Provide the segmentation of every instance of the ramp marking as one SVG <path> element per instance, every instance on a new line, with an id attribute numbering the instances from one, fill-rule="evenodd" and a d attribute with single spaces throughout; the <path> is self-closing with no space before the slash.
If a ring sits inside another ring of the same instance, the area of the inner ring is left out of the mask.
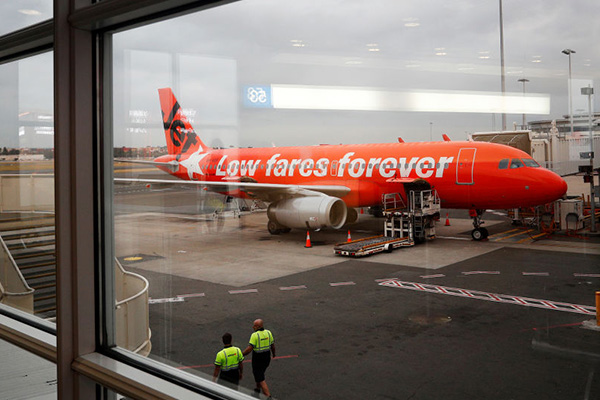
<path id="1" fill-rule="evenodd" d="M 229 294 L 241 294 L 254 293 L 258 293 L 258 289 L 248 289 L 244 290 L 231 290 L 230 289 Z"/>
<path id="2" fill-rule="evenodd" d="M 300 285 L 298 286 L 281 287 L 279 288 L 281 291 L 298 290 L 302 289 L 306 289 L 308 288 L 304 285 Z"/>
<path id="3" fill-rule="evenodd" d="M 510 304 L 532 307 L 589 315 L 595 315 L 597 309 L 593 306 L 581 305 L 530 298 L 518 296 L 490 293 L 473 290 L 439 286 L 423 283 L 408 282 L 396 280 L 383 281 L 379 285 L 396 288 L 427 292 L 475 299 Z"/>
<path id="4" fill-rule="evenodd" d="M 356 285 L 356 283 L 351 281 L 347 282 L 343 282 L 331 283 L 328 284 L 333 287 L 337 286 L 341 286 Z"/>

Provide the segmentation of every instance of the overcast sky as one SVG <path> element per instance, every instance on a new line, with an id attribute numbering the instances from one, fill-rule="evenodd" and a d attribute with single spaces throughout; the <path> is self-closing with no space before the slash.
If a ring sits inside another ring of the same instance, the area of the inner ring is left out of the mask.
<path id="1" fill-rule="evenodd" d="M 497 0 L 448 1 L 444 0 L 407 1 L 393 0 L 246 0 L 116 34 L 114 38 L 115 115 L 114 140 L 116 146 L 164 145 L 164 135 L 161 128 L 157 87 L 173 86 L 183 108 L 190 109 L 196 130 L 207 144 L 253 146 L 380 142 L 395 141 L 399 135 L 407 141 L 429 140 L 431 133 L 436 141 L 444 132 L 454 139 L 465 139 L 466 132 L 487 131 L 501 128 L 501 114 L 440 112 L 296 110 L 244 108 L 241 97 L 245 86 L 292 85 L 364 88 L 389 91 L 478 92 L 501 92 L 499 5 Z M 520 78 L 527 78 L 526 91 L 546 96 L 551 100 L 548 114 L 527 115 L 528 120 L 553 119 L 568 113 L 568 57 L 560 51 L 568 47 L 577 51 L 572 56 L 572 77 L 579 80 L 573 87 L 573 109 L 587 112 L 587 100 L 579 94 L 579 86 L 599 79 L 600 43 L 600 2 L 592 0 L 503 0 L 506 91 L 520 93 L 523 88 Z M 51 85 L 39 82 L 53 75 L 48 57 L 41 62 L 25 62 L 19 69 L 19 111 L 51 109 Z M 2 2 L 0 9 L 3 29 L 33 16 L 17 12 L 11 2 Z M 506 126 L 521 122 L 521 114 L 508 114 Z"/>

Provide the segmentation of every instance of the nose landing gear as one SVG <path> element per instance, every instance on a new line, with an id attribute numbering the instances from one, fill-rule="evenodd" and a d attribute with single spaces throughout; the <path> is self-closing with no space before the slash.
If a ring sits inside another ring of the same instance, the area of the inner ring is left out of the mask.
<path id="1" fill-rule="evenodd" d="M 478 210 L 472 209 L 468 211 L 470 216 L 473 220 L 473 224 L 474 228 L 471 233 L 472 238 L 477 241 L 485 240 L 490 235 L 487 229 L 480 226 L 485 222 L 481 220 L 484 210 L 476 209 Z"/>

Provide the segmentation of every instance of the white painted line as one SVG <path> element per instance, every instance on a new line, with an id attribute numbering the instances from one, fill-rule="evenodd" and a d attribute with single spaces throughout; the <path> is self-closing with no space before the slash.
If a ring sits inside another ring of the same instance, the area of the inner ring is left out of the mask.
<path id="1" fill-rule="evenodd" d="M 206 295 L 203 293 L 194 293 L 192 294 L 187 294 L 179 295 L 176 297 L 185 298 L 199 297 L 203 297 Z"/>
<path id="2" fill-rule="evenodd" d="M 548 276 L 551 275 L 547 272 L 522 272 L 522 275 L 525 276 Z"/>
<path id="3" fill-rule="evenodd" d="M 282 291 L 298 290 L 302 289 L 306 289 L 308 288 L 304 285 L 300 285 L 298 286 L 280 287 L 279 289 Z"/>
<path id="4" fill-rule="evenodd" d="M 351 281 L 347 282 L 343 282 L 331 283 L 328 284 L 333 287 L 336 286 L 340 286 L 355 285 L 355 283 Z"/>
<path id="5" fill-rule="evenodd" d="M 466 241 L 471 241 L 474 240 L 470 238 L 454 237 L 442 236 L 436 235 L 436 238 L 443 239 L 459 240 Z"/>
<path id="6" fill-rule="evenodd" d="M 151 298 L 147 301 L 149 301 L 149 304 L 154 304 L 169 303 L 182 302 L 186 301 L 182 298 L 178 297 L 172 297 L 174 298 L 170 298 L 152 299 Z"/>
<path id="7" fill-rule="evenodd" d="M 259 291 L 256 289 L 247 289 L 245 290 L 231 290 L 230 289 L 229 294 L 241 294 L 252 293 L 256 293 Z"/>
<path id="8" fill-rule="evenodd" d="M 432 275 L 428 275 L 422 276 L 420 277 L 424 279 L 428 279 L 444 277 L 446 276 L 443 274 L 436 274 Z"/>
<path id="9" fill-rule="evenodd" d="M 468 271 L 466 272 L 462 272 L 463 275 L 468 275 L 483 274 L 487 274 L 498 275 L 501 273 L 498 271 Z"/>
<path id="10" fill-rule="evenodd" d="M 540 299 L 536 299 L 511 295 L 484 292 L 473 290 L 439 286 L 425 283 L 408 282 L 396 280 L 389 281 L 380 283 L 379 285 L 395 288 L 414 290 L 418 291 L 448 295 L 495 302 L 523 306 L 539 308 L 550 310 L 592 315 L 596 315 L 596 309 L 594 306 L 580 305 Z"/>
<path id="11" fill-rule="evenodd" d="M 577 273 L 572 274 L 576 277 L 600 277 L 600 274 L 589 274 Z"/>
<path id="12" fill-rule="evenodd" d="M 383 282 L 385 281 L 399 279 L 396 277 L 392 278 L 378 279 L 375 280 L 375 282 Z"/>

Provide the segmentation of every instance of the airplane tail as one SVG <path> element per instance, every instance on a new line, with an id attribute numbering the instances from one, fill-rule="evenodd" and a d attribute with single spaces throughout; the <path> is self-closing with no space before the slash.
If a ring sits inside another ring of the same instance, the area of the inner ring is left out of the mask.
<path id="1" fill-rule="evenodd" d="M 171 155 L 177 155 L 177 160 L 182 155 L 192 153 L 198 151 L 204 152 L 211 149 L 203 143 L 197 135 L 188 119 L 184 114 L 171 88 L 158 89 L 164 127 L 168 152 Z"/>

